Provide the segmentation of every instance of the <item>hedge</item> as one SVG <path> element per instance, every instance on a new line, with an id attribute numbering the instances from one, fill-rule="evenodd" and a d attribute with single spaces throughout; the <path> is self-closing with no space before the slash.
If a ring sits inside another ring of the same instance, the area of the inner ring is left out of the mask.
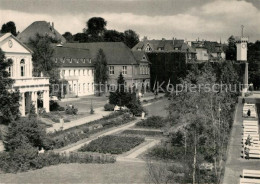
<path id="1" fill-rule="evenodd" d="M 108 135 L 94 140 L 88 144 L 83 146 L 78 150 L 81 152 L 86 152 L 86 151 L 103 153 L 120 154 L 128 151 L 142 143 L 145 139 L 144 138 L 136 137 L 126 137 L 120 136 Z"/>
<path id="2" fill-rule="evenodd" d="M 165 119 L 159 116 L 153 116 L 149 117 L 146 119 L 137 123 L 136 122 L 136 126 L 140 127 L 151 128 L 161 128 L 165 126 L 166 124 L 167 123 Z"/>
<path id="3" fill-rule="evenodd" d="M 123 134 L 138 135 L 145 136 L 162 136 L 163 134 L 163 132 L 157 131 L 149 131 L 135 130 L 126 130 L 121 133 Z"/>

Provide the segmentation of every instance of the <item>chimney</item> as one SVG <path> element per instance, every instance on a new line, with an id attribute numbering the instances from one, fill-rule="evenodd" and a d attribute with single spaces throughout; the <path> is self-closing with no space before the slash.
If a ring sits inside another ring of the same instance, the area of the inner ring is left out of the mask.
<path id="1" fill-rule="evenodd" d="M 148 40 L 147 36 L 144 36 L 143 41 L 147 41 Z"/>
<path id="2" fill-rule="evenodd" d="M 172 38 L 173 42 L 172 42 L 174 46 L 174 42 L 175 38 L 174 37 Z"/>
<path id="3" fill-rule="evenodd" d="M 52 29 L 54 29 L 54 22 L 52 22 Z"/>

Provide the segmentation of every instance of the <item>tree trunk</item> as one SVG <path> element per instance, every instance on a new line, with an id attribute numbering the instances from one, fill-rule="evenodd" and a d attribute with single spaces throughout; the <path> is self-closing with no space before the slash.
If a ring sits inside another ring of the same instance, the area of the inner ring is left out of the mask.
<path id="1" fill-rule="evenodd" d="M 195 140 L 194 155 L 193 170 L 193 184 L 195 184 L 196 180 L 196 158 L 197 154 L 196 147 L 197 142 L 196 141 L 196 131 L 195 134 Z"/>

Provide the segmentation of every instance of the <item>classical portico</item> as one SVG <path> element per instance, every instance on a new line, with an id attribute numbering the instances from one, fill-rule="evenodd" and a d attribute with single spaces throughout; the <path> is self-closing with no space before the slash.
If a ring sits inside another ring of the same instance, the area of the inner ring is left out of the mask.
<path id="1" fill-rule="evenodd" d="M 43 77 L 33 77 L 32 73 L 33 69 L 32 58 L 32 51 L 28 47 L 23 44 L 15 37 L 11 33 L 7 33 L 0 36 L 0 47 L 5 54 L 6 59 L 10 59 L 13 61 L 13 65 L 8 69 L 11 78 L 14 79 L 13 90 L 19 90 L 21 98 L 20 99 L 20 112 L 23 117 L 30 109 L 31 104 L 35 105 L 36 113 L 38 108 L 37 99 L 43 99 L 43 106 L 46 112 L 49 112 L 49 78 Z"/>

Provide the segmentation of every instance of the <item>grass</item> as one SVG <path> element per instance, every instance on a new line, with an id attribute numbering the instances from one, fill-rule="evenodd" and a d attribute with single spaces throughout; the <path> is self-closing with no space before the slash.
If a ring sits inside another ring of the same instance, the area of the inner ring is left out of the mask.
<path id="1" fill-rule="evenodd" d="M 84 152 L 88 151 L 93 152 L 106 153 L 117 154 L 121 154 L 128 151 L 137 146 L 143 142 L 144 142 L 144 138 L 136 137 L 126 137 L 120 136 L 108 135 L 94 140 L 87 145 L 82 146 L 79 150 L 79 151 Z"/>

